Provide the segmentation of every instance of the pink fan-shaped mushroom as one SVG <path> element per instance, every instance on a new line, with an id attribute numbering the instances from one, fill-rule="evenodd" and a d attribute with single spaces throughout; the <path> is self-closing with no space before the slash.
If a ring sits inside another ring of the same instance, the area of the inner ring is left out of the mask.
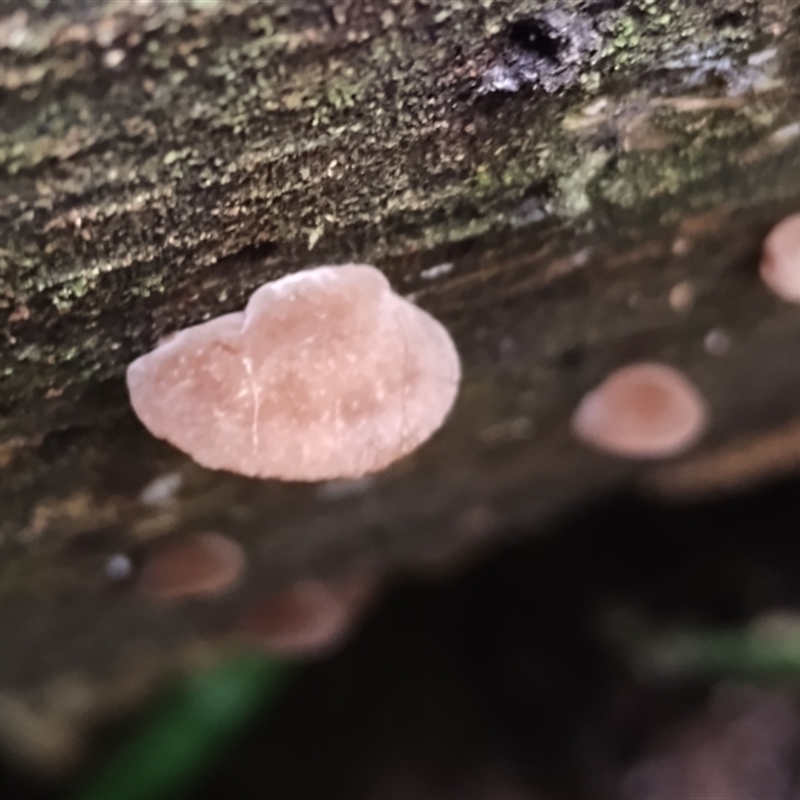
<path id="1" fill-rule="evenodd" d="M 789 302 L 800 303 L 800 213 L 788 217 L 774 227 L 764 242 L 760 271 L 761 278 L 770 289 L 780 298 Z"/>
<path id="2" fill-rule="evenodd" d="M 342 643 L 364 609 L 374 597 L 377 589 L 377 579 L 368 575 L 354 575 L 334 581 L 303 580 L 262 596 L 244 614 L 238 630 L 248 641 L 263 647 L 270 652 L 285 655 L 321 655 L 329 652 Z"/>
<path id="3" fill-rule="evenodd" d="M 577 437 L 594 448 L 622 456 L 634 458 L 662 458 L 678 454 L 693 444 L 703 432 L 707 418 L 707 406 L 701 394 L 685 376 L 671 366 L 655 363 L 638 363 L 621 368 L 610 375 L 597 387 L 583 398 L 573 415 L 572 428 Z"/>
<path id="4" fill-rule="evenodd" d="M 349 265 L 311 269 L 265 284 L 252 295 L 246 309 L 183 330 L 129 365 L 127 379 L 133 409 L 149 431 L 191 455 L 201 465 L 255 477 L 307 481 L 357 477 L 382 469 L 420 446 L 441 426 L 455 400 L 460 379 L 460 360 L 446 328 L 418 307 L 394 293 L 385 277 L 373 266 Z"/>
<path id="5" fill-rule="evenodd" d="M 215 597 L 230 591 L 239 583 L 245 568 L 245 555 L 239 543 L 218 533 L 208 532 L 197 534 L 176 542 L 171 542 L 155 550 L 146 560 L 139 579 L 139 590 L 152 601 L 167 603 L 193 598 Z"/>

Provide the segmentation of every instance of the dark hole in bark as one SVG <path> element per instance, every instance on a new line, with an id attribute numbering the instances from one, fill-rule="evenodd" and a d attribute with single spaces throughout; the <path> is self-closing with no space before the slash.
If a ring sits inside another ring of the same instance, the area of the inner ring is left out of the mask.
<path id="1" fill-rule="evenodd" d="M 520 49 L 553 62 L 558 62 L 559 54 L 565 43 L 561 38 L 554 35 L 547 25 L 535 19 L 520 20 L 512 25 L 510 31 L 511 41 Z"/>
<path id="2" fill-rule="evenodd" d="M 277 251 L 279 246 L 276 242 L 270 241 L 266 241 L 245 246 L 238 251 L 220 260 L 220 262 L 255 263 L 274 255 Z"/>
<path id="3" fill-rule="evenodd" d="M 740 11 L 732 10 L 719 13 L 714 19 L 714 26 L 719 29 L 734 27 L 732 28 L 740 27 L 746 23 L 747 19 L 746 15 Z"/>

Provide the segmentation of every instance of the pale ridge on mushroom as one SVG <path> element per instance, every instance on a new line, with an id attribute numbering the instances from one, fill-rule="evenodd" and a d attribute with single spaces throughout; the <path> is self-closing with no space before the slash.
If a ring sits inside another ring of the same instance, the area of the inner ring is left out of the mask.
<path id="1" fill-rule="evenodd" d="M 225 315 L 179 332 L 128 366 L 127 380 L 133 408 L 148 430 L 190 454 L 201 465 L 257 477 L 307 481 L 357 477 L 382 469 L 420 446 L 440 427 L 454 403 L 460 380 L 460 361 L 455 346 L 444 327 L 424 311 L 393 292 L 386 278 L 376 268 L 362 264 L 306 270 L 263 285 L 252 295 L 244 311 Z"/>

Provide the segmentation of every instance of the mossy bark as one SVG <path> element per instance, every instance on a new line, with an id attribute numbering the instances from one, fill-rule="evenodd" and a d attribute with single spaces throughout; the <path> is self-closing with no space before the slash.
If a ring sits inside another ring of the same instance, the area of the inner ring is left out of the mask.
<path id="1" fill-rule="evenodd" d="M 770 298 L 755 278 L 759 242 L 771 223 L 800 204 L 799 0 L 599 0 L 426 0 L 265 2 L 29 2 L 0 10 L 0 292 L 5 313 L 0 392 L 0 498 L 0 731 L 23 755 L 55 765 L 69 761 L 74 734 L 114 707 L 123 707 L 165 667 L 178 663 L 194 644 L 223 638 L 249 600 L 266 587 L 303 575 L 447 562 L 498 532 L 542 526 L 568 506 L 637 480 L 662 493 L 685 492 L 693 460 L 653 469 L 632 468 L 587 452 L 570 440 L 568 420 L 575 403 L 608 369 L 632 358 L 662 358 L 685 368 L 705 391 L 714 413 L 714 428 L 696 457 L 707 489 L 731 486 L 731 451 L 792 418 L 798 386 L 798 313 Z M 372 262 L 453 330 L 466 367 L 462 396 L 447 428 L 416 456 L 360 486 L 288 486 L 203 471 L 144 431 L 129 411 L 122 378 L 125 364 L 171 330 L 241 307 L 253 288 L 268 279 L 313 263 Z M 248 549 L 250 581 L 234 598 L 205 608 L 150 609 L 136 594 L 135 581 L 115 586 L 104 567 L 117 552 L 137 561 L 158 537 L 179 535 L 203 527 L 237 537 Z M 757 476 L 794 464 L 787 436 L 763 451 Z M 142 501 L 141 489 L 166 476 L 176 490 L 156 504 Z M 708 355 L 702 341 L 716 327 L 730 340 L 725 357 Z"/>

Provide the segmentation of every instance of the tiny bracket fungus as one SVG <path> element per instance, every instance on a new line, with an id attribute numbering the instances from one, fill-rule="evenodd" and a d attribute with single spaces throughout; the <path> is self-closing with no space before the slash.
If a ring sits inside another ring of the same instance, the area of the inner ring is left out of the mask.
<path id="1" fill-rule="evenodd" d="M 800 213 L 788 217 L 774 227 L 764 241 L 760 270 L 761 278 L 771 291 L 783 300 L 794 303 L 800 303 Z"/>
<path id="2" fill-rule="evenodd" d="M 377 594 L 378 580 L 371 575 L 352 575 L 335 581 L 326 581 L 311 579 L 302 580 L 262 596 L 243 615 L 238 631 L 247 641 L 263 647 L 271 653 L 289 656 L 313 656 L 325 655 L 343 643 L 358 619 Z"/>
<path id="3" fill-rule="evenodd" d="M 681 372 L 667 365 L 655 363 L 638 363 L 621 368 L 610 375 L 597 387 L 583 398 L 572 416 L 572 430 L 579 439 L 593 448 L 623 457 L 645 459 L 665 458 L 681 453 L 697 441 L 706 427 L 708 413 L 705 401 L 700 393 Z"/>
<path id="4" fill-rule="evenodd" d="M 251 297 L 244 312 L 231 313 L 181 331 L 129 365 L 126 379 L 134 411 L 150 432 L 186 452 L 201 465 L 254 477 L 304 481 L 356 478 L 382 469 L 421 446 L 443 423 L 456 398 L 461 374 L 459 355 L 447 330 L 427 313 L 393 292 L 386 278 L 374 267 L 363 265 L 312 268 L 262 285 Z"/>
<path id="5" fill-rule="evenodd" d="M 167 543 L 153 552 L 145 562 L 139 580 L 139 589 L 144 596 L 157 603 L 167 604 L 189 599 L 215 598 L 224 595 L 237 587 L 245 571 L 246 557 L 242 547 L 235 541 L 218 533 L 207 532 L 197 534 L 180 541 Z"/>

